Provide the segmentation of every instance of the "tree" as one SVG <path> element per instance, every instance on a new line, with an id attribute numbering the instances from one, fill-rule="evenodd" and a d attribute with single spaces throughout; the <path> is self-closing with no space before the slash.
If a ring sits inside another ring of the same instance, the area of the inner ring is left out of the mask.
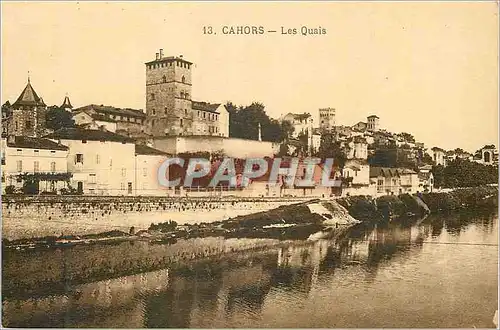
<path id="1" fill-rule="evenodd" d="M 48 110 L 46 116 L 46 126 L 50 129 L 57 130 L 61 128 L 70 127 L 74 127 L 75 125 L 74 121 L 72 117 L 71 113 L 59 107 L 55 106 L 48 107 Z"/>
<path id="2" fill-rule="evenodd" d="M 333 134 L 323 134 L 321 137 L 320 146 L 316 156 L 322 159 L 323 161 L 329 158 L 332 158 L 335 166 L 339 167 L 340 169 L 344 169 L 343 168 L 347 159 L 347 155 L 341 146 L 340 142 L 335 140 Z"/>
<path id="3" fill-rule="evenodd" d="M 498 166 L 494 166 L 481 164 L 464 159 L 457 159 L 450 161 L 446 167 L 439 165 L 433 167 L 432 172 L 434 176 L 434 181 L 436 186 L 445 188 L 466 187 L 472 187 L 495 183 L 498 183 Z"/>
<path id="4" fill-rule="evenodd" d="M 261 137 L 263 141 L 279 142 L 283 142 L 290 136 L 293 129 L 289 123 L 287 124 L 281 123 L 277 120 L 270 118 L 265 111 L 265 107 L 262 103 L 254 102 L 247 106 L 236 106 L 231 102 L 227 102 L 226 107 L 229 113 L 229 119 L 230 123 L 229 128 L 229 133 L 230 137 L 254 140 L 258 140 L 259 135 L 258 128 L 260 123 L 261 131 Z"/>
<path id="5" fill-rule="evenodd" d="M 415 143 L 415 139 L 413 135 L 409 133 L 403 132 L 399 134 L 404 140 L 404 141 L 412 143 Z"/>

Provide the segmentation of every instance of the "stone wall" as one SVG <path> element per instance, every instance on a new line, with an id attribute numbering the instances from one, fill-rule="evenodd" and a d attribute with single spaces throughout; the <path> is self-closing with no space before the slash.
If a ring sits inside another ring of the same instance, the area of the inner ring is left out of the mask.
<path id="1" fill-rule="evenodd" d="M 150 141 L 153 148 L 158 149 L 171 154 L 191 152 L 213 152 L 224 151 L 224 154 L 230 157 L 241 158 L 273 156 L 278 148 L 271 142 L 222 137 L 218 136 L 171 136 L 169 137 L 161 137 L 155 138 Z"/>
<path id="2" fill-rule="evenodd" d="M 49 236 L 93 234 L 113 230 L 129 231 L 130 227 L 134 226 L 136 230 L 147 229 L 151 223 L 157 223 L 172 220 L 180 224 L 221 221 L 228 218 L 276 208 L 280 206 L 295 203 L 300 200 L 294 198 L 282 199 L 270 198 L 265 199 L 247 198 L 235 198 L 227 197 L 222 200 L 218 198 L 194 198 L 122 197 L 90 197 L 41 196 L 32 198 L 14 197 L 2 197 L 2 238 L 11 240 Z"/>

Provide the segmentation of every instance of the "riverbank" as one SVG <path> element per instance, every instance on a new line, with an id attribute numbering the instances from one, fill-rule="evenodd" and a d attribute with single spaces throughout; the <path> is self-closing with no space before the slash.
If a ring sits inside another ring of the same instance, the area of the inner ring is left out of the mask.
<path id="1" fill-rule="evenodd" d="M 152 222 L 146 229 L 131 227 L 128 231 L 116 230 L 101 232 L 96 234 L 50 235 L 40 237 L 20 238 L 11 240 L 3 238 L 3 247 L 7 249 L 47 249 L 86 244 L 115 244 L 123 241 L 146 240 L 153 244 L 173 244 L 179 239 L 185 239 L 209 237 L 238 238 L 302 239 L 308 239 L 310 235 L 321 233 L 326 237 L 330 234 L 328 228 L 347 228 L 359 222 L 348 214 L 349 213 L 334 201 L 327 201 L 314 200 L 279 206 L 271 210 L 258 212 L 220 221 L 206 221 L 198 223 L 188 223 L 180 224 L 172 220 L 164 222 Z"/>
<path id="2" fill-rule="evenodd" d="M 129 232 L 133 226 L 136 230 L 147 230 L 152 223 L 174 221 L 180 225 L 198 223 L 202 221 L 209 223 L 225 220 L 232 217 L 265 211 L 300 202 L 305 200 L 300 198 L 248 198 L 226 197 L 222 198 L 214 197 L 201 198 L 187 197 L 133 197 L 91 196 L 2 196 L 2 238 L 10 240 L 30 239 L 51 236 L 80 236 L 115 231 Z"/>
<path id="3" fill-rule="evenodd" d="M 397 196 L 384 196 L 377 198 L 373 198 L 370 196 L 354 196 L 337 199 L 338 203 L 348 210 L 349 214 L 356 219 L 366 222 L 381 222 L 391 220 L 408 218 L 421 217 L 431 213 L 437 213 L 454 211 L 464 209 L 485 208 L 483 207 L 492 208 L 498 207 L 498 187 L 490 186 L 457 189 L 449 192 L 431 193 L 422 194 L 418 196 L 405 194 Z"/>

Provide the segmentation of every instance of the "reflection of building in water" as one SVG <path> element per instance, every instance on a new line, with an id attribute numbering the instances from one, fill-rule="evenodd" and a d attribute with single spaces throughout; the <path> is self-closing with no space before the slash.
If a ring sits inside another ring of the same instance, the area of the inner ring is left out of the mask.
<path id="1" fill-rule="evenodd" d="M 304 292 L 309 292 L 311 288 L 317 280 L 321 264 L 327 255 L 329 246 L 332 242 L 325 240 L 317 240 L 313 245 L 299 246 L 291 246 L 278 249 L 278 267 L 275 271 L 273 277 L 273 284 L 298 290 Z"/>
<path id="2" fill-rule="evenodd" d="M 62 328 L 67 327 L 111 327 L 115 328 L 126 327 L 143 327 L 143 306 L 141 295 L 145 295 L 152 291 L 162 290 L 168 286 L 169 278 L 169 269 L 123 277 L 70 287 L 68 291 L 63 294 L 23 301 L 5 300 L 3 305 L 5 318 L 3 324 L 13 327 L 45 326 Z M 66 318 L 67 310 L 79 312 L 72 313 L 71 319 Z"/>

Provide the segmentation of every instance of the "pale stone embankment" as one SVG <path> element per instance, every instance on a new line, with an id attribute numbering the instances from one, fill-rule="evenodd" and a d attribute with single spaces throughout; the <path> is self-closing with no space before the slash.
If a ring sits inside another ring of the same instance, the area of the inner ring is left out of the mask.
<path id="1" fill-rule="evenodd" d="M 153 223 L 167 222 L 171 220 L 176 222 L 180 225 L 204 222 L 208 223 L 224 220 L 238 216 L 274 209 L 284 205 L 296 203 L 305 200 L 298 198 L 235 198 L 227 197 L 223 199 L 215 198 L 170 198 L 134 197 L 46 196 L 31 197 L 15 196 L 2 197 L 2 239 L 13 240 L 49 236 L 95 234 L 115 230 L 127 232 L 132 226 L 136 230 L 147 229 Z"/>

